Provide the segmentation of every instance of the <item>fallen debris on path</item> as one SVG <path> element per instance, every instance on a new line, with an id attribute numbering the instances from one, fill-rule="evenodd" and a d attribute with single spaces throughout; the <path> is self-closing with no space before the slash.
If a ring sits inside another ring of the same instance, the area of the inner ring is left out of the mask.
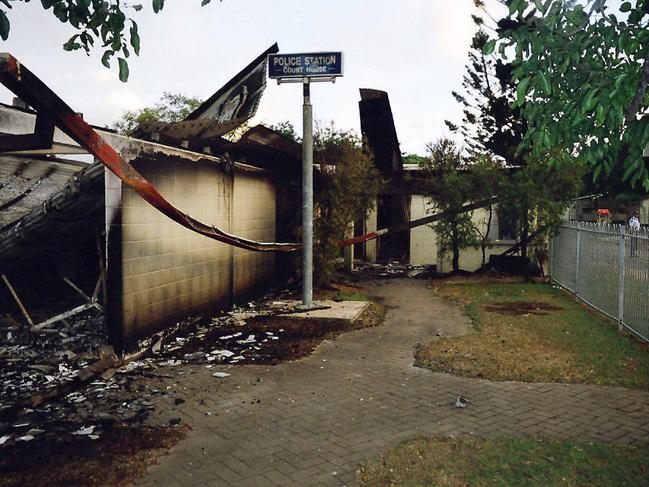
<path id="1" fill-rule="evenodd" d="M 356 261 L 353 276 L 353 280 L 367 280 L 381 278 L 403 278 L 430 279 L 437 276 L 435 265 L 416 265 L 404 264 L 394 261 L 384 264 L 374 263 L 370 263 L 363 261 Z"/>
<path id="2" fill-rule="evenodd" d="M 0 486 L 13 486 L 48 487 L 52 485 L 76 485 L 104 487 L 121 486 L 125 484 L 125 480 L 134 478 L 143 474 L 148 466 L 154 463 L 187 434 L 188 427 L 177 427 L 147 426 L 137 427 L 117 425 L 106 430 L 100 438 L 93 434 L 64 435 L 41 442 L 36 449 L 31 442 L 21 442 L 3 450 L 0 456 L 0 469 L 3 473 Z"/>
<path id="3" fill-rule="evenodd" d="M 176 378 L 183 374 L 173 369 L 185 364 L 203 364 L 207 367 L 252 364 L 275 364 L 309 355 L 321 341 L 347 331 L 381 323 L 384 309 L 376 303 L 357 321 L 326 319 L 316 320 L 277 315 L 294 309 L 284 298 L 290 297 L 286 292 L 266 297 L 207 320 L 195 318 L 186 320 L 169 329 L 142 342 L 138 353 L 125 357 L 115 357 L 110 347 L 102 347 L 101 320 L 82 316 L 56 324 L 57 334 L 47 335 L 47 340 L 31 341 L 28 334 L 22 334 L 14 327 L 2 338 L 14 341 L 8 348 L 0 348 L 0 364 L 3 374 L 3 391 L 0 415 L 1 446 L 8 447 L 19 441 L 32 441 L 36 444 L 61 434 L 70 434 L 101 438 L 105 431 L 117 424 L 143 425 L 153 408 L 155 398 L 169 395 L 169 391 L 149 390 L 132 390 L 140 377 L 155 378 Z M 226 379 L 230 372 L 219 371 L 212 374 L 215 378 Z"/>

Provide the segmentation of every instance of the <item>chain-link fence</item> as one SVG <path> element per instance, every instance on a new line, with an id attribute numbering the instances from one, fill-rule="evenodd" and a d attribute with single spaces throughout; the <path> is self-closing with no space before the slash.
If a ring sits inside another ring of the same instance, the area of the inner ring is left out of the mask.
<path id="1" fill-rule="evenodd" d="M 573 222 L 562 224 L 556 236 L 551 240 L 550 271 L 553 280 L 576 294 L 580 299 L 614 319 L 645 340 L 649 341 L 649 232 L 645 229 L 634 231 L 624 226 Z"/>

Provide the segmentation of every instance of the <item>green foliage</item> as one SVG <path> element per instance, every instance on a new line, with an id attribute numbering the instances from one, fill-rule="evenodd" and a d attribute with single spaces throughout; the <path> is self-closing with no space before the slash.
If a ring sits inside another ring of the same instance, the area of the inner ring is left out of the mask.
<path id="1" fill-rule="evenodd" d="M 515 216 L 517 223 L 517 239 L 523 256 L 527 256 L 527 246 L 530 234 L 540 229 L 546 229 L 540 237 L 552 230 L 552 225 L 558 223 L 564 208 L 572 197 L 576 196 L 580 187 L 581 163 L 568 152 L 549 146 L 540 154 L 534 153 L 523 144 L 529 127 L 524 114 L 525 105 L 517 104 L 519 93 L 527 88 L 527 81 L 517 82 L 514 76 L 514 66 L 499 56 L 486 54 L 493 40 L 481 28 L 473 38 L 468 63 L 462 83 L 464 93 L 453 92 L 453 96 L 463 108 L 463 117 L 460 125 L 446 121 L 450 129 L 461 134 L 466 141 L 468 153 L 474 161 L 471 165 L 476 180 L 474 186 L 474 199 L 483 199 L 493 196 L 501 196 L 500 208 L 505 212 Z M 486 234 L 478 231 L 484 260 L 486 256 Z M 503 161 L 511 169 L 499 168 L 493 158 Z M 552 87 L 546 86 L 547 91 L 551 91 Z M 548 79 L 543 77 L 542 84 Z"/>
<path id="2" fill-rule="evenodd" d="M 118 121 L 113 124 L 112 128 L 123 134 L 127 135 L 133 132 L 141 123 L 158 121 L 167 123 L 181 121 L 202 104 L 201 100 L 181 94 L 176 94 L 168 92 L 164 92 L 159 102 L 152 107 L 148 107 L 138 110 L 124 112 Z"/>
<path id="3" fill-rule="evenodd" d="M 474 200 L 485 200 L 490 198 L 503 192 L 503 167 L 492 157 L 488 155 L 482 155 L 474 158 L 471 162 L 471 175 L 473 183 L 473 194 L 472 196 Z M 475 231 L 482 255 L 482 265 L 486 264 L 486 254 L 489 238 L 489 230 L 492 225 L 495 207 L 494 203 L 490 203 L 486 208 L 486 217 L 474 225 Z"/>
<path id="4" fill-rule="evenodd" d="M 523 108 L 525 118 L 529 124 L 522 146 L 529 149 L 539 158 L 550 149 L 560 149 L 566 154 L 577 155 L 592 166 L 594 180 L 603 174 L 611 175 L 617 167 L 622 167 L 621 176 L 633 185 L 640 183 L 649 192 L 649 174 L 642 156 L 643 149 L 649 144 L 649 100 L 647 88 L 649 84 L 649 0 L 624 1 L 618 9 L 600 0 L 589 0 L 579 3 L 556 0 L 535 1 L 529 0 L 514 0 L 509 3 L 509 16 L 498 22 L 500 38 L 499 53 L 511 58 L 515 66 L 513 76 L 518 84 L 516 106 Z"/>
<path id="5" fill-rule="evenodd" d="M 404 164 L 416 164 L 421 166 L 425 165 L 427 160 L 426 157 L 420 156 L 416 154 L 403 154 L 402 159 Z"/>
<path id="6" fill-rule="evenodd" d="M 445 217 L 433 226 L 438 234 L 442 250 L 452 252 L 453 272 L 459 272 L 459 257 L 461 249 L 476 244 L 478 237 L 471 219 L 472 213 L 461 211 L 464 204 L 473 198 L 474 190 L 473 180 L 466 170 L 467 166 L 454 142 L 449 139 L 440 139 L 437 143 L 428 145 L 428 158 L 425 165 L 428 182 L 425 192 L 436 206 L 437 210 L 445 213 Z"/>
<path id="7" fill-rule="evenodd" d="M 319 129 L 314 135 L 314 162 L 320 165 L 324 180 L 314 198 L 315 221 L 314 226 L 314 254 L 316 279 L 319 284 L 326 283 L 332 278 L 341 250 L 337 243 L 344 238 L 349 224 L 365 218 L 374 205 L 376 196 L 381 186 L 381 179 L 373 163 L 372 155 L 363 148 L 360 140 L 353 132 L 338 129 L 332 124 L 323 129 Z"/>
<path id="8" fill-rule="evenodd" d="M 110 68 L 110 60 L 114 55 L 118 55 L 119 77 L 122 82 L 126 82 L 129 76 L 128 59 L 132 51 L 138 56 L 140 51 L 140 41 L 137 22 L 126 13 L 142 11 L 143 5 L 117 0 L 41 0 L 42 7 L 46 10 L 51 10 L 52 14 L 61 22 L 71 25 L 77 32 L 68 39 L 63 45 L 63 50 L 72 51 L 83 49 L 88 55 L 95 46 L 95 42 L 99 41 L 100 47 L 103 51 L 101 62 L 105 67 Z M 0 36 L 3 40 L 7 40 L 10 30 L 10 23 L 7 13 L 14 2 L 26 2 L 30 0 L 0 0 L 3 6 L 0 10 Z M 164 8 L 164 0 L 152 0 L 152 9 L 156 14 Z M 201 5 L 206 5 L 211 0 L 202 0 Z"/>
<path id="9" fill-rule="evenodd" d="M 459 251 L 468 247 L 478 245 L 480 236 L 472 220 L 472 211 L 458 214 L 452 218 L 442 220 L 437 223 L 432 225 L 437 235 L 441 253 L 453 252 L 453 272 L 459 272 Z"/>
<path id="10" fill-rule="evenodd" d="M 549 232 L 560 224 L 563 213 L 572 198 L 576 197 L 579 193 L 585 168 L 576 161 L 572 164 L 564 164 L 559 167 L 550 165 L 543 161 L 533 159 L 517 171 L 513 171 L 509 177 L 501 182 L 503 199 L 500 204 L 501 208 L 510 214 L 519 215 L 517 223 L 518 235 L 528 235 L 544 229 L 536 240 L 542 240 Z"/>
<path id="11" fill-rule="evenodd" d="M 450 130 L 463 136 L 469 156 L 479 156 L 489 154 L 500 157 L 510 166 L 519 166 L 524 164 L 524 155 L 518 153 L 518 149 L 527 129 L 527 125 L 521 113 L 521 109 L 513 106 L 516 96 L 515 86 L 511 78 L 512 66 L 484 53 L 484 48 L 490 41 L 488 36 L 481 28 L 474 36 L 469 53 L 469 62 L 462 80 L 463 93 L 452 92 L 453 97 L 462 106 L 463 116 L 460 125 L 445 121 Z"/>

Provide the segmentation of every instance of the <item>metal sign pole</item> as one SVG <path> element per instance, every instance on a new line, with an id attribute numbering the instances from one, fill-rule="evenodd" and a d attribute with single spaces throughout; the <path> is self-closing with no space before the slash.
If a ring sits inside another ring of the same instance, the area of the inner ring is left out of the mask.
<path id="1" fill-rule="evenodd" d="M 312 107 L 310 99 L 310 80 L 306 76 L 303 80 L 303 95 L 304 99 L 303 106 L 303 307 L 312 307 L 313 291 L 313 130 Z"/>
<path id="2" fill-rule="evenodd" d="M 313 305 L 313 126 L 312 107 L 310 99 L 310 82 L 335 82 L 336 78 L 343 76 L 343 53 L 338 51 L 334 52 L 324 52 L 289 54 L 269 54 L 268 59 L 268 74 L 271 79 L 276 79 L 278 84 L 285 83 L 303 83 L 303 138 L 302 145 L 303 167 L 303 236 L 302 240 L 303 248 L 302 260 L 303 278 L 303 299 L 302 307 L 310 309 Z"/>

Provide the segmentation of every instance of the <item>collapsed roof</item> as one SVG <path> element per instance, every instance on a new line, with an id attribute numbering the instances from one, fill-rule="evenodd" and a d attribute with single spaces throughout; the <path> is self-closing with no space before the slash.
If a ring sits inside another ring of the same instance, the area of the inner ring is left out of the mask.
<path id="1" fill-rule="evenodd" d="M 267 55 L 278 52 L 278 45 L 275 43 L 260 55 L 197 108 L 182 121 L 169 123 L 161 122 L 150 122 L 142 123 L 132 135 L 138 138 L 158 141 L 175 145 L 183 144 L 200 149 L 209 146 L 221 136 L 237 128 L 255 115 L 266 86 L 266 71 Z"/>
<path id="2" fill-rule="evenodd" d="M 77 231 L 91 226 L 101 228 L 104 215 L 104 167 L 98 162 L 91 164 L 58 158 L 58 154 L 75 154 L 89 152 L 54 125 L 53 119 L 46 113 L 10 107 L 3 104 L 0 108 L 0 151 L 4 151 L 0 168 L 0 267 L 16 264 L 19 259 L 27 258 L 63 241 L 65 236 L 73 237 Z M 299 166 L 300 156 L 294 142 L 267 128 L 255 127 L 235 145 L 219 136 L 246 122 L 255 114 L 265 87 L 266 54 L 278 51 L 275 43 L 215 93 L 185 120 L 176 124 L 144 124 L 135 131 L 142 138 L 121 136 L 105 129 L 94 131 L 117 150 L 126 163 L 139 157 L 202 160 L 231 165 L 230 156 L 237 159 L 236 167 L 245 168 L 245 164 L 239 164 L 238 159 L 251 163 L 261 160 L 261 166 L 271 170 L 286 164 Z M 29 89 L 43 92 L 48 88 L 36 77 Z"/>

